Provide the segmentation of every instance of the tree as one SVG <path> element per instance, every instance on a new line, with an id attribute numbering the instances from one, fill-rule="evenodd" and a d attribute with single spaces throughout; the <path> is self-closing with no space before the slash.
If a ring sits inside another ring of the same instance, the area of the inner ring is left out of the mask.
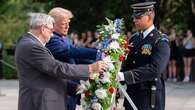
<path id="1" fill-rule="evenodd" d="M 0 24 L 3 24 L 0 29 L 1 41 L 4 42 L 5 48 L 9 48 L 13 45 L 17 38 L 21 36 L 22 34 L 23 33 L 27 31 L 28 27 L 28 13 L 33 12 L 45 12 L 45 9 L 44 9 L 46 5 L 44 4 L 38 3 L 34 3 L 30 0 L 1 0 L 0 11 Z M 30 4 L 32 5 L 29 5 Z"/>
<path id="2" fill-rule="evenodd" d="M 173 27 L 177 29 L 178 30 L 184 30 L 189 29 L 193 30 L 195 27 L 194 14 L 192 13 L 192 9 L 193 10 L 191 6 L 192 6 L 192 1 L 195 1 L 193 0 L 164 0 L 160 0 L 160 17 L 160 25 L 166 28 L 171 28 Z"/>
<path id="3" fill-rule="evenodd" d="M 74 15 L 74 17 L 72 20 L 70 28 L 71 31 L 80 31 L 78 32 L 89 30 L 96 30 L 96 25 L 106 22 L 105 17 L 107 17 L 111 19 L 120 18 L 124 18 L 128 25 L 125 26 L 130 27 L 131 27 L 130 23 L 128 23 L 130 18 L 128 0 L 94 0 L 96 1 L 90 0 L 70 0 L 72 1 L 66 0 L 63 1 L 59 0 L 53 0 L 53 5 L 50 7 L 62 7 L 68 9 L 72 11 Z"/>

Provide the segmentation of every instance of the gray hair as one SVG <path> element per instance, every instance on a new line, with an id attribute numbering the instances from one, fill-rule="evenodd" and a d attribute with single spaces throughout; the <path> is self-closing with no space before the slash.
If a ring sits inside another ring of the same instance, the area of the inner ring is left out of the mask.
<path id="1" fill-rule="evenodd" d="M 29 24 L 31 29 L 35 29 L 43 25 L 49 25 L 54 23 L 54 18 L 49 15 L 42 13 L 31 13 L 30 16 L 30 20 Z"/>

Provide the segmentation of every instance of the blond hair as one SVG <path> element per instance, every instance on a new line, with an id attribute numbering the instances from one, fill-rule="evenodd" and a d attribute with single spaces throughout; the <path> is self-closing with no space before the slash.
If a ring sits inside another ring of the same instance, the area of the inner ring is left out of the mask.
<path id="1" fill-rule="evenodd" d="M 71 11 L 60 7 L 56 7 L 52 9 L 51 9 L 49 13 L 48 14 L 54 18 L 55 19 L 56 19 L 60 16 L 67 16 L 69 18 L 73 18 L 73 15 Z"/>

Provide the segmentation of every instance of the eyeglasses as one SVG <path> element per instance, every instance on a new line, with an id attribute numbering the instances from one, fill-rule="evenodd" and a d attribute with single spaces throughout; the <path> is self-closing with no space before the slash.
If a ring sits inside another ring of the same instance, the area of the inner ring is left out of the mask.
<path id="1" fill-rule="evenodd" d="M 47 28 L 51 33 L 55 30 L 53 28 L 49 28 L 49 27 L 45 25 L 44 27 Z"/>

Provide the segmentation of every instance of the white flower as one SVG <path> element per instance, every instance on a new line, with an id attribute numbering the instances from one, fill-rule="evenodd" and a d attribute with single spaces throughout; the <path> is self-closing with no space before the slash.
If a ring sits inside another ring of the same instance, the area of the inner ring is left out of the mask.
<path id="1" fill-rule="evenodd" d="M 118 39 L 120 35 L 119 33 L 115 33 L 111 35 L 111 38 L 116 39 Z"/>
<path id="2" fill-rule="evenodd" d="M 113 64 L 114 63 L 110 63 L 108 65 L 109 67 L 109 71 L 114 69 L 115 68 Z"/>
<path id="3" fill-rule="evenodd" d="M 106 62 L 112 62 L 111 59 L 111 57 L 109 56 L 107 56 L 103 58 L 103 61 Z"/>
<path id="4" fill-rule="evenodd" d="M 100 99 L 103 99 L 107 97 L 107 94 L 105 89 L 101 88 L 102 89 L 97 89 L 95 92 L 96 96 Z"/>
<path id="5" fill-rule="evenodd" d="M 109 70 L 113 70 L 114 68 L 113 62 L 112 61 L 110 57 L 111 56 L 107 56 L 103 58 L 103 61 L 107 63 L 109 67 Z"/>
<path id="6" fill-rule="evenodd" d="M 91 107 L 93 110 L 103 110 L 103 108 L 100 103 L 93 103 Z"/>
<path id="7" fill-rule="evenodd" d="M 82 81 L 85 82 L 86 87 L 89 88 L 91 86 L 89 80 L 87 81 Z M 83 80 L 79 81 L 82 83 L 81 81 Z"/>
<path id="8" fill-rule="evenodd" d="M 99 73 L 92 73 L 94 74 L 90 74 L 89 77 L 90 79 L 94 79 L 93 80 L 98 78 L 99 77 Z"/>
<path id="9" fill-rule="evenodd" d="M 114 41 L 110 43 L 109 46 L 110 49 L 119 49 L 120 47 L 118 42 L 116 41 Z"/>
<path id="10" fill-rule="evenodd" d="M 83 84 L 81 84 L 78 88 L 78 90 L 76 94 L 81 94 L 82 93 L 86 90 L 87 90 L 86 86 Z"/>
<path id="11" fill-rule="evenodd" d="M 110 83 L 111 82 L 110 79 L 110 73 L 106 72 L 102 73 L 102 76 L 99 80 L 103 83 Z"/>
<path id="12" fill-rule="evenodd" d="M 107 54 L 103 52 L 101 56 L 102 58 L 103 59 L 107 57 L 108 55 Z"/>
<path id="13" fill-rule="evenodd" d="M 84 81 L 80 80 L 80 84 L 77 90 L 78 90 L 76 94 L 80 94 L 87 90 L 88 87 L 89 89 L 90 85 L 89 81 Z"/>

